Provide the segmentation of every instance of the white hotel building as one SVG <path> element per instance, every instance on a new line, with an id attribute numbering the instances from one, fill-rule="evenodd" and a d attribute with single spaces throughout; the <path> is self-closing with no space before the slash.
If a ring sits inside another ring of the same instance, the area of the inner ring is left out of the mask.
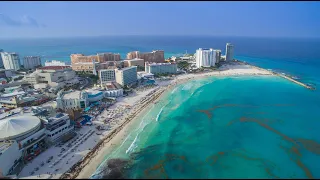
<path id="1" fill-rule="evenodd" d="M 113 69 L 104 69 L 99 71 L 99 76 L 101 85 L 104 85 L 108 83 L 116 81 L 115 80 L 115 70 Z"/>
<path id="2" fill-rule="evenodd" d="M 45 63 L 45 66 L 67 66 L 65 62 L 54 60 L 50 61 L 46 61 Z"/>
<path id="3" fill-rule="evenodd" d="M 200 49 L 196 50 L 196 64 L 197 68 L 206 67 L 216 66 L 214 65 L 218 62 L 220 61 L 218 60 L 220 59 L 216 58 L 220 56 L 216 54 L 218 54 L 222 51 L 218 50 L 217 50 L 210 48 L 211 49 L 206 49 L 198 48 Z"/>
<path id="4" fill-rule="evenodd" d="M 2 61 L 3 61 L 4 68 L 9 70 L 10 69 L 19 70 L 20 68 L 20 59 L 18 54 L 16 53 L 1 52 Z"/>

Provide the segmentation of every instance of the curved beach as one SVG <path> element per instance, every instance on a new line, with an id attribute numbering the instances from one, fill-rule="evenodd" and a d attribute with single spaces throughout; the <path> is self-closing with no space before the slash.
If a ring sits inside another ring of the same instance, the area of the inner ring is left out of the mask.
<path id="1" fill-rule="evenodd" d="M 148 102 L 144 105 L 136 112 L 132 116 L 127 118 L 120 126 L 111 132 L 93 149 L 91 151 L 84 159 L 76 164 L 70 171 L 64 174 L 59 178 L 88 178 L 95 172 L 97 168 L 104 160 L 106 156 L 110 153 L 115 150 L 115 147 L 119 146 L 123 140 L 127 137 L 133 125 L 141 120 L 141 116 L 145 114 L 152 107 L 153 103 L 157 102 L 165 92 L 171 91 L 176 85 L 186 82 L 190 80 L 212 76 L 226 76 L 249 75 L 273 75 L 272 73 L 266 70 L 254 68 L 247 65 L 234 65 L 232 66 L 225 66 L 220 68 L 220 71 L 209 72 L 198 74 L 192 74 L 178 75 L 175 79 L 170 81 L 169 84 L 161 85 L 156 94 L 148 100 Z"/>

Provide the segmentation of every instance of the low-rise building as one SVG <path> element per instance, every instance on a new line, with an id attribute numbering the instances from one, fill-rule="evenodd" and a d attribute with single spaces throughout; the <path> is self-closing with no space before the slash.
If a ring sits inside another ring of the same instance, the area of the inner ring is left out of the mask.
<path id="1" fill-rule="evenodd" d="M 47 118 L 45 124 L 47 139 L 49 143 L 53 144 L 61 140 L 64 136 L 73 132 L 74 130 L 74 125 L 71 124 L 70 121 L 69 115 L 65 113 L 58 113 L 53 117 Z"/>
<path id="2" fill-rule="evenodd" d="M 92 90 L 80 91 L 75 91 L 71 90 L 67 91 L 60 91 L 58 92 L 56 100 L 57 104 L 57 108 L 63 110 L 67 111 L 69 109 L 79 110 L 80 109 L 84 109 L 90 106 L 89 105 L 89 104 L 94 102 L 101 101 L 104 97 L 104 91 L 91 89 Z"/>
<path id="3" fill-rule="evenodd" d="M 91 89 L 86 91 L 88 94 L 88 99 L 89 103 L 100 101 L 104 98 L 104 92 L 99 90 L 98 90 Z"/>
<path id="4" fill-rule="evenodd" d="M 13 92 L 4 94 L 0 96 L 0 104 L 2 107 L 13 108 L 29 106 L 33 106 L 45 103 L 45 102 L 49 101 L 49 97 L 48 97 L 45 95 L 35 92 L 28 92 L 28 93 L 24 91 L 15 91 Z"/>
<path id="5" fill-rule="evenodd" d="M 0 70 L 0 78 L 6 78 L 13 77 L 15 74 L 14 75 L 13 70 L 1 69 Z"/>
<path id="6" fill-rule="evenodd" d="M 124 60 L 124 67 L 130 67 L 132 66 L 143 67 L 145 66 L 144 59 L 136 58 L 132 59 L 130 59 Z"/>
<path id="7" fill-rule="evenodd" d="M 131 66 L 133 67 L 129 67 L 121 69 L 117 69 L 115 70 L 116 80 L 117 83 L 123 86 L 135 83 L 137 82 L 137 66 Z"/>
<path id="8" fill-rule="evenodd" d="M 164 74 L 168 73 L 169 74 L 173 74 L 177 73 L 177 64 L 175 63 L 151 63 L 151 64 L 147 62 L 145 64 L 145 72 L 155 74 L 155 75 L 158 74 Z"/>
<path id="9" fill-rule="evenodd" d="M 23 61 L 24 69 L 34 69 L 39 66 L 41 66 L 41 60 L 40 56 L 27 56 L 25 57 L 24 57 Z"/>
<path id="10" fill-rule="evenodd" d="M 17 141 L 11 140 L 9 140 L 5 141 L 0 141 L 0 171 L 4 177 L 8 175 L 14 170 L 16 166 L 18 166 L 21 161 L 22 154 L 20 150 L 19 151 L 19 146 L 17 142 Z"/>
<path id="11" fill-rule="evenodd" d="M 75 91 L 72 90 L 68 91 L 59 91 L 57 95 L 56 102 L 57 100 L 57 108 L 60 109 L 64 110 L 71 109 L 83 109 L 89 106 L 88 93 L 84 91 Z"/>
<path id="12" fill-rule="evenodd" d="M 120 85 L 114 82 L 110 82 L 110 83 L 105 84 L 105 88 L 106 87 L 104 92 L 104 96 L 107 98 L 108 97 L 119 97 L 123 96 L 123 90 Z"/>
<path id="13" fill-rule="evenodd" d="M 45 66 L 67 66 L 65 62 L 60 61 L 56 60 L 51 60 L 53 61 L 47 61 L 45 62 Z"/>
<path id="14" fill-rule="evenodd" d="M 138 73 L 138 78 L 141 79 L 141 78 L 146 79 L 154 79 L 154 74 L 145 72 L 138 72 L 137 75 Z"/>
<path id="15" fill-rule="evenodd" d="M 34 85 L 36 84 L 40 84 L 42 83 L 47 84 L 52 87 L 58 88 L 62 88 L 65 86 L 71 86 L 79 83 L 78 79 L 74 77 L 76 77 L 76 73 L 68 66 L 44 66 L 46 67 L 37 68 L 36 71 L 30 74 L 25 76 L 25 80 L 29 83 Z"/>

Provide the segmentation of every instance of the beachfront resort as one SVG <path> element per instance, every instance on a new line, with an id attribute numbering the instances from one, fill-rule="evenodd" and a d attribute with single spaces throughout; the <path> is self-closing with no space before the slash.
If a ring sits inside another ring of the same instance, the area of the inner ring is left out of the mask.
<path id="1" fill-rule="evenodd" d="M 1 52 L 0 66 L 4 67 L 0 72 L 2 83 L 0 87 L 0 162 L 7 162 L 0 164 L 0 177 L 53 179 L 60 178 L 88 178 L 97 168 L 105 155 L 104 152 L 109 148 L 120 141 L 124 131 L 130 131 L 127 125 L 152 104 L 159 102 L 163 93 L 180 83 L 193 79 L 211 76 L 258 75 L 280 75 L 296 83 L 300 83 L 290 77 L 250 65 L 234 59 L 234 46 L 227 42 L 224 56 L 221 50 L 210 48 L 198 48 L 194 54 L 187 54 L 177 57 L 165 58 L 163 50 L 155 50 L 151 52 L 141 52 L 137 51 L 129 52 L 124 60 L 118 53 L 99 53 L 95 55 L 74 54 L 70 55 L 71 66 L 57 60 L 48 61 L 42 66 L 40 56 L 23 57 L 24 67 L 20 63 L 19 53 Z M 304 87 L 310 87 L 301 83 Z"/>

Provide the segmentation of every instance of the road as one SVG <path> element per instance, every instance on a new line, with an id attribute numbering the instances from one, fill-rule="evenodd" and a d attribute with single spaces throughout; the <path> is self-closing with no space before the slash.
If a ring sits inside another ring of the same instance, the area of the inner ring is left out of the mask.
<path id="1" fill-rule="evenodd" d="M 79 77 L 80 83 L 81 84 L 80 87 L 84 87 L 80 89 L 84 89 L 91 86 L 92 84 L 92 79 L 88 78 L 89 77 L 83 78 L 85 77 Z"/>

